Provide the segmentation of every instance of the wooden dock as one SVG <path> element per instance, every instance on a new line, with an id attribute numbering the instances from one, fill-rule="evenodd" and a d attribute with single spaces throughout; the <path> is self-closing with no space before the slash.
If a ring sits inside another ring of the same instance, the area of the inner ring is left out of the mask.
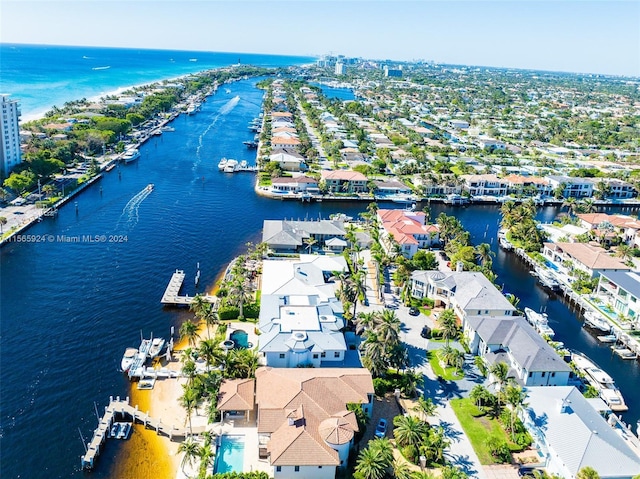
<path id="1" fill-rule="evenodd" d="M 190 305 L 195 297 L 186 295 L 182 296 L 179 294 L 185 279 L 185 275 L 184 271 L 176 269 L 172 276 L 160 302 L 165 305 Z M 204 301 L 214 304 L 217 302 L 217 297 L 209 295 L 201 295 Z"/>
<path id="2" fill-rule="evenodd" d="M 108 437 L 110 429 L 116 417 L 126 417 L 131 418 L 132 422 L 142 424 L 147 428 L 155 430 L 157 434 L 166 436 L 171 440 L 180 439 L 184 438 L 188 435 L 198 435 L 204 433 L 207 428 L 203 427 L 192 428 L 191 432 L 183 428 L 178 428 L 172 425 L 166 425 L 161 422 L 163 420 L 150 417 L 148 413 L 144 413 L 139 411 L 137 406 L 133 407 L 129 404 L 129 397 L 122 400 L 118 397 L 114 398 L 110 397 L 109 405 L 105 407 L 105 412 L 94 432 L 92 439 L 86 447 L 86 452 L 81 458 L 81 465 L 83 469 L 92 469 L 104 443 Z"/>

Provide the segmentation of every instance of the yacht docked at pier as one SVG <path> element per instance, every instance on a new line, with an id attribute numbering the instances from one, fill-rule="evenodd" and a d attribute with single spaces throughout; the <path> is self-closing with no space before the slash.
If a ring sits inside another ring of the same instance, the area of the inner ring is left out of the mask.
<path id="1" fill-rule="evenodd" d="M 571 357 L 572 361 L 576 368 L 584 374 L 587 381 L 599 391 L 600 396 L 614 412 L 620 412 L 629 410 L 621 393 L 610 375 L 600 368 L 591 360 L 586 356 L 577 352 L 572 352 Z"/>

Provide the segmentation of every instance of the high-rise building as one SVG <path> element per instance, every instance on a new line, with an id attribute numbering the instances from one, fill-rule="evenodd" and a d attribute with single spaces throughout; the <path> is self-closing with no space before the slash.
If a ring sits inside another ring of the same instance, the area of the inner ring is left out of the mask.
<path id="1" fill-rule="evenodd" d="M 22 161 L 21 157 L 19 127 L 19 120 L 21 113 L 19 109 L 17 100 L 9 100 L 9 94 L 0 94 L 0 119 L 2 126 L 0 137 L 0 174 L 3 178 L 7 177 L 12 169 Z"/>
<path id="2" fill-rule="evenodd" d="M 336 63 L 335 68 L 335 74 L 337 75 L 341 75 L 345 74 L 345 64 L 342 62 L 340 61 Z"/>

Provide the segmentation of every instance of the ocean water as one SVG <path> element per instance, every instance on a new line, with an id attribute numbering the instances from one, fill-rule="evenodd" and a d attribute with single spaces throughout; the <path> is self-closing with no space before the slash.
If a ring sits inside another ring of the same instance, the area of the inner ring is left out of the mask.
<path id="1" fill-rule="evenodd" d="M 10 44 L 2 43 L 0 47 L 0 93 L 7 93 L 20 100 L 24 122 L 39 116 L 54 106 L 62 107 L 65 102 L 85 98 L 89 99 L 103 96 L 123 88 L 181 76 L 209 69 L 223 67 L 239 63 L 267 67 L 298 65 L 312 62 L 314 58 L 257 54 L 136 49 Z"/>

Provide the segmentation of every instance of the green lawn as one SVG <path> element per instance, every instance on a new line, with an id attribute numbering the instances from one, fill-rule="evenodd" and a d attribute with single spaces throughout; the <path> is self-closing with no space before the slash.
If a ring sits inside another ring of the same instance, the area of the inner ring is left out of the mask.
<path id="1" fill-rule="evenodd" d="M 451 405 L 462 426 L 465 433 L 469 438 L 481 464 L 488 465 L 497 463 L 492 456 L 485 444 L 488 437 L 492 436 L 507 442 L 512 451 L 522 449 L 510 442 L 508 435 L 498 421 L 487 415 L 483 415 L 473 402 L 468 398 L 450 400 Z"/>
<path id="2" fill-rule="evenodd" d="M 464 373 L 458 373 L 454 367 L 450 367 L 443 369 L 440 363 L 435 351 L 430 351 L 427 353 L 430 366 L 435 374 L 447 380 L 452 380 L 454 381 L 462 379 L 464 377 Z"/>

